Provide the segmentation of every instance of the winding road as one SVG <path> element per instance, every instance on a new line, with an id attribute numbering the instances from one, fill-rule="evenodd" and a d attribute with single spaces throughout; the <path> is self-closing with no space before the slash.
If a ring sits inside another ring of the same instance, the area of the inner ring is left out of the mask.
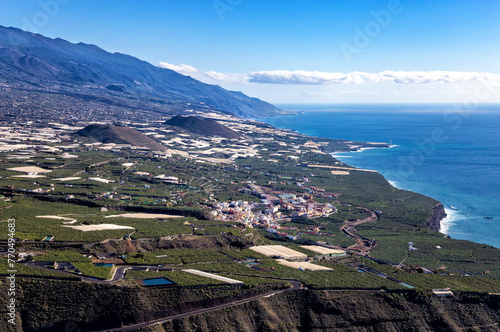
<path id="1" fill-rule="evenodd" d="M 265 293 L 254 296 L 244 299 L 200 309 L 184 313 L 135 324 L 103 330 L 95 330 L 98 331 L 121 331 L 137 329 L 167 322 L 176 319 L 188 317 L 235 306 L 240 305 L 286 292 L 302 288 L 302 285 L 296 281 L 276 278 L 276 280 L 284 280 L 290 283 L 292 287 L 278 290 L 272 290 Z M 350 250 L 356 251 L 363 255 L 377 244 L 376 242 L 368 240 L 356 234 L 356 226 L 364 223 L 378 220 L 378 216 L 375 212 L 365 208 L 360 207 L 369 215 L 365 218 L 359 219 L 355 221 L 348 221 L 341 227 L 341 231 L 355 239 L 357 243 L 347 248 Z M 140 267 L 144 268 L 152 266 L 120 266 L 115 269 L 112 277 L 107 280 L 102 280 L 86 277 L 81 277 L 82 281 L 98 283 L 112 283 L 123 279 L 127 270 L 133 267 Z M 27 263 L 27 265 L 39 268 L 45 268 L 33 263 Z M 61 273 L 75 275 L 62 271 L 56 271 Z"/>
<path id="2" fill-rule="evenodd" d="M 45 269 L 49 270 L 49 271 L 81 278 L 82 281 L 97 283 L 110 283 L 118 281 L 124 279 L 126 270 L 133 268 L 150 268 L 155 266 L 147 265 L 138 265 L 130 266 L 132 265 L 121 266 L 117 267 L 114 271 L 113 276 L 109 279 L 104 280 L 100 279 L 92 278 L 93 277 L 80 276 L 74 273 L 60 270 L 55 270 L 51 268 L 47 268 L 37 263 L 23 263 L 26 265 L 35 268 Z"/>
<path id="3" fill-rule="evenodd" d="M 278 290 L 274 290 L 245 299 L 223 304 L 197 310 L 172 316 L 157 319 L 146 322 L 128 325 L 126 326 L 108 329 L 94 331 L 120 331 L 129 330 L 147 327 L 152 325 L 159 324 L 176 319 L 188 317 L 197 315 L 213 311 L 235 306 L 240 305 L 261 299 L 273 296 L 282 293 L 298 289 L 299 289 L 303 286 L 299 282 L 295 281 L 286 280 L 293 286 L 285 289 Z"/>
<path id="4" fill-rule="evenodd" d="M 278 294 L 302 288 L 302 284 L 297 281 L 288 279 L 273 278 L 271 279 L 286 281 L 293 287 L 277 290 L 273 290 L 254 296 L 244 299 L 231 302 L 225 304 L 217 305 L 184 313 L 172 316 L 164 317 L 146 322 L 108 329 L 102 330 L 95 330 L 98 331 L 121 331 L 135 329 L 163 323 L 172 320 L 180 318 L 188 317 L 204 313 L 222 309 L 247 303 L 263 298 L 266 298 Z M 111 279 L 103 280 L 87 277 L 81 277 L 82 281 L 97 283 L 110 283 L 118 281 L 124 278 L 127 270 L 133 267 L 138 268 L 149 268 L 152 266 L 146 265 L 142 266 L 121 266 L 116 268 Z M 36 268 L 48 269 L 35 263 L 25 263 L 25 265 Z M 49 270 L 63 274 L 75 276 L 75 274 L 63 271 L 49 269 Z"/>
<path id="5" fill-rule="evenodd" d="M 372 222 L 378 220 L 377 214 L 373 211 L 366 208 L 358 207 L 365 211 L 369 216 L 365 218 L 359 219 L 355 221 L 351 221 L 347 220 L 341 228 L 342 232 L 354 238 L 357 244 L 352 245 L 347 248 L 349 250 L 358 252 L 363 255 L 376 245 L 376 241 L 366 239 L 356 234 L 356 228 L 354 227 L 367 222 Z"/>

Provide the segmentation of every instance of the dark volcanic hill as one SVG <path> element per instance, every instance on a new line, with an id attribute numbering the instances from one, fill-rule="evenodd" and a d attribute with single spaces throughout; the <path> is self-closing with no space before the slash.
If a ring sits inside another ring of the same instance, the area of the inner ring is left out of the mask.
<path id="1" fill-rule="evenodd" d="M 225 126 L 220 124 L 214 120 L 192 116 L 176 116 L 164 122 L 165 124 L 179 127 L 186 130 L 198 135 L 203 136 L 219 136 L 230 139 L 237 138 L 241 137 L 241 135 L 235 131 Z"/>
<path id="2" fill-rule="evenodd" d="M 276 107 L 259 99 L 249 97 L 240 92 L 225 90 L 219 86 L 206 84 L 168 69 L 161 68 L 131 56 L 119 53 L 110 53 L 96 46 L 82 43 L 74 44 L 58 38 L 54 39 L 16 29 L 0 26 L 0 83 L 5 83 L 16 87 L 20 86 L 39 91 L 50 90 L 59 92 L 63 91 L 75 98 L 88 99 L 90 95 L 94 101 L 104 98 L 123 98 L 119 103 L 139 109 L 156 108 L 161 112 L 170 109 L 185 109 L 185 107 L 217 110 L 241 117 L 256 117 L 275 114 L 279 111 Z"/>
<path id="3" fill-rule="evenodd" d="M 146 147 L 156 151 L 166 151 L 168 148 L 138 131 L 128 127 L 121 127 L 109 125 L 95 124 L 91 124 L 76 132 L 77 135 L 87 137 L 93 138 L 98 141 L 104 143 L 129 144 L 136 146 Z"/>

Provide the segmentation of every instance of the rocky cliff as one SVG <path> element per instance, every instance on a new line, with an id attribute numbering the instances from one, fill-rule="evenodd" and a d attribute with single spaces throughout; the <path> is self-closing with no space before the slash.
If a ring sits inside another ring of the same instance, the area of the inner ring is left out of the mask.
<path id="1" fill-rule="evenodd" d="M 444 301 L 427 294 L 412 292 L 396 294 L 348 292 L 310 291 L 297 291 L 279 295 L 247 304 L 201 315 L 174 320 L 164 324 L 162 329 L 145 329 L 141 331 L 217 331 L 221 330 L 234 332 L 247 331 L 281 331 L 285 332 L 314 331 L 465 331 L 479 330 L 486 331 L 498 331 L 499 305 L 498 297 L 484 294 L 462 294 Z"/>
<path id="2" fill-rule="evenodd" d="M 440 230 L 440 224 L 441 222 L 447 215 L 445 211 L 444 207 L 442 203 L 439 203 L 433 208 L 429 217 L 427 221 L 427 227 L 433 230 L 438 231 Z"/>
<path id="3" fill-rule="evenodd" d="M 170 331 L 225 331 L 229 332 L 270 331 L 296 332 L 303 331 L 460 331 L 497 331 L 500 318 L 500 297 L 481 293 L 456 293 L 452 298 L 438 299 L 429 292 L 406 291 L 402 292 L 318 291 L 298 290 L 280 294 L 248 303 L 133 330 L 142 332 L 151 331 L 163 332 Z M 24 331 L 63 331 L 73 325 L 72 331 L 100 330 L 146 321 L 235 301 L 268 290 L 264 287 L 251 286 L 239 288 L 147 288 L 63 281 L 33 280 L 21 280 L 19 317 Z M 2 331 L 22 331 L 6 326 Z M 96 296 L 81 296 L 81 294 L 100 294 Z M 6 302 L 0 299 L 0 305 Z"/>

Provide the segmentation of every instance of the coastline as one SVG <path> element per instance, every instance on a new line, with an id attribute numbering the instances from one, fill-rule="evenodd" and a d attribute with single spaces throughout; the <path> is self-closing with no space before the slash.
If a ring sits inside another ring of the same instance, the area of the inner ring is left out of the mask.
<path id="1" fill-rule="evenodd" d="M 374 146 L 360 147 L 350 151 L 346 151 L 334 152 L 330 153 L 334 158 L 340 154 L 347 153 L 359 153 L 367 150 L 376 149 L 388 149 L 396 147 L 398 147 L 398 145 L 376 142 L 362 142 L 365 144 L 371 144 Z M 349 157 L 347 156 L 340 156 L 343 157 Z M 380 145 L 381 146 L 376 146 L 376 145 Z M 383 145 L 386 144 L 385 146 Z"/>
<path id="2" fill-rule="evenodd" d="M 448 215 L 443 219 L 441 220 L 440 224 L 440 228 L 439 232 L 446 235 L 450 236 L 448 232 L 449 232 L 450 227 L 454 225 L 453 221 L 455 220 L 455 216 L 456 212 L 452 210 L 445 207 L 445 213 Z"/>
<path id="3" fill-rule="evenodd" d="M 443 234 L 449 237 L 448 230 L 453 225 L 452 221 L 454 220 L 453 216 L 454 212 L 446 207 L 442 202 L 438 201 L 439 203 L 432 210 L 428 219 L 428 228 Z M 390 145 L 387 147 L 375 147 L 361 148 L 358 150 L 346 152 L 336 153 L 329 153 L 332 157 L 338 160 L 337 156 L 342 153 L 349 153 L 362 152 L 366 150 L 372 149 L 389 148 L 397 147 L 399 145 Z M 397 182 L 386 179 L 384 175 L 377 170 L 374 170 L 378 173 L 381 174 L 388 183 L 393 187 L 402 190 L 406 190 L 395 184 Z M 341 158 L 345 157 L 349 158 L 349 156 L 340 156 Z M 356 167 L 358 166 L 350 165 Z"/>
<path id="4" fill-rule="evenodd" d="M 426 141 L 429 137 L 429 130 L 433 128 L 446 129 L 448 124 L 442 118 L 441 111 L 422 115 L 419 107 L 412 106 L 404 113 L 388 111 L 374 118 L 372 113 L 362 108 L 349 107 L 342 112 L 328 112 L 336 105 L 321 107 L 305 105 L 291 109 L 305 110 L 306 116 L 293 117 L 288 122 L 260 119 L 266 123 L 281 129 L 292 128 L 297 132 L 311 137 L 362 142 L 396 142 L 393 151 L 371 150 L 377 146 L 352 150 L 334 149 L 325 151 L 343 163 L 357 167 L 377 170 L 393 187 L 421 194 L 442 202 L 446 215 L 440 222 L 438 231 L 455 239 L 471 241 L 500 248 L 500 242 L 492 235 L 500 232 L 498 220 L 500 216 L 494 206 L 498 204 L 498 198 L 491 194 L 498 190 L 498 179 L 473 181 L 476 176 L 480 176 L 497 164 L 498 156 L 488 154 L 488 159 L 483 159 L 479 151 L 463 140 L 463 135 L 456 131 L 448 130 L 449 137 L 447 146 L 432 146 L 432 151 L 426 151 L 423 146 L 415 143 Z M 477 118 L 477 125 L 483 129 L 479 132 L 474 124 L 464 124 L 464 129 L 471 133 L 474 142 L 483 142 L 489 137 L 498 137 L 488 124 L 499 117 L 488 114 Z M 464 164 L 459 164 L 456 172 L 448 161 L 460 158 L 462 150 L 472 155 Z M 408 121 L 417 119 L 429 124 L 429 128 L 411 124 L 409 128 L 412 134 L 408 137 L 404 124 Z M 484 151 L 491 151 L 498 143 L 484 145 Z M 419 165 L 424 162 L 429 162 L 431 168 L 420 170 Z M 351 154 L 346 152 L 362 152 L 368 151 L 364 154 Z M 414 159 L 424 152 L 423 159 Z M 444 181 L 448 176 L 450 181 Z"/>
<path id="5" fill-rule="evenodd" d="M 430 228 L 450 237 L 449 233 L 449 229 L 453 224 L 454 226 L 453 220 L 454 222 L 456 212 L 455 211 L 451 209 L 446 207 L 445 203 L 439 202 L 443 206 L 442 210 L 443 209 L 445 216 L 439 220 L 439 227 L 437 227 L 437 220 L 436 222 L 435 220 L 436 225 Z M 393 187 L 401 190 L 405 190 L 394 181 L 388 180 L 386 179 Z M 410 191 L 412 190 L 407 190 Z"/>
<path id="6" fill-rule="evenodd" d="M 448 234 L 449 228 L 453 225 L 454 215 L 454 211 L 447 208 L 441 201 L 435 200 L 439 202 L 431 211 L 429 216 L 428 221 L 427 227 L 432 230 L 436 231 L 449 237 L 451 236 Z M 400 146 L 398 145 L 389 144 L 386 146 L 382 146 L 360 147 L 354 150 L 350 151 L 342 151 L 329 153 L 332 157 L 342 162 L 343 162 L 336 157 L 345 158 L 350 158 L 352 157 L 343 154 L 354 153 L 359 153 L 367 150 L 376 149 L 388 149 Z M 388 180 L 384 175 L 377 170 L 374 170 L 378 173 L 381 174 L 388 183 L 393 187 L 397 189 L 406 190 L 397 185 L 395 181 Z M 367 144 L 383 144 L 385 143 L 364 142 Z M 351 166 L 358 167 L 354 165 L 347 163 Z"/>

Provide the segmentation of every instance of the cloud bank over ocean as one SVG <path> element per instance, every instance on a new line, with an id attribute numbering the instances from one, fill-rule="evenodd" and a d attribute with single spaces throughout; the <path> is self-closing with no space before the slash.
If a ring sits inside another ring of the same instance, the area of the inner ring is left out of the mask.
<path id="1" fill-rule="evenodd" d="M 249 74 L 249 81 L 255 83 L 294 84 L 360 84 L 369 83 L 392 82 L 404 84 L 415 83 L 454 83 L 481 80 L 496 82 L 500 82 L 500 76 L 492 73 L 463 72 L 453 71 L 385 71 L 377 73 L 356 72 L 346 73 L 337 73 L 297 70 L 297 71 L 275 70 L 277 71 L 265 71 L 253 72 Z"/>
<path id="2" fill-rule="evenodd" d="M 240 73 L 222 73 L 214 71 L 202 71 L 192 66 L 183 64 L 176 65 L 165 62 L 160 62 L 158 66 L 173 70 L 185 75 L 198 73 L 197 78 L 204 76 L 213 80 L 227 83 L 240 84 L 288 84 L 317 85 L 340 84 L 355 84 L 382 83 L 391 82 L 401 84 L 424 83 L 456 83 L 476 81 L 484 81 L 500 85 L 500 75 L 486 72 L 481 73 L 477 72 L 443 71 L 393 71 L 389 70 L 376 73 L 361 72 L 357 71 L 348 73 L 312 71 L 300 70 L 291 71 L 287 70 L 257 71 L 246 74 Z"/>

